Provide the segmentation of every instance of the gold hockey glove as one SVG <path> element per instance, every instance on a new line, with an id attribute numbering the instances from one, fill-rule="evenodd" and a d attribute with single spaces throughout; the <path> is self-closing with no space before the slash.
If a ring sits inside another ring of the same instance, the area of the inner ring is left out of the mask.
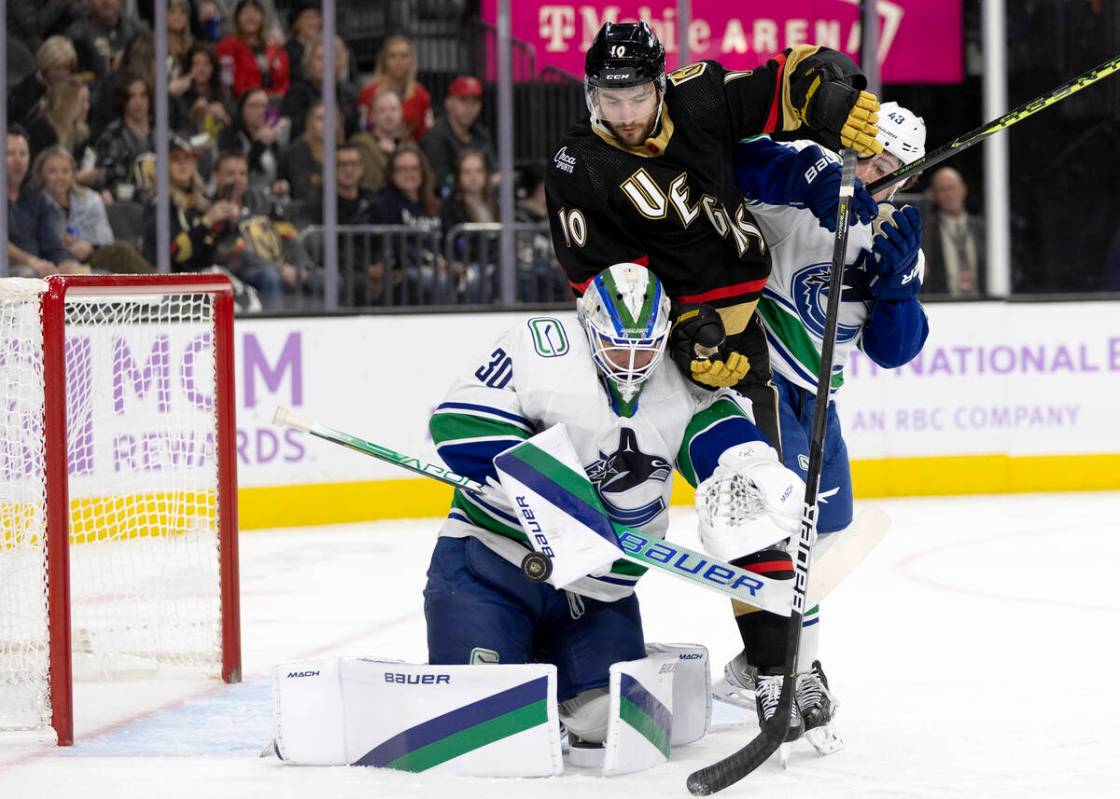
<path id="1" fill-rule="evenodd" d="M 788 80 L 790 100 L 800 121 L 813 131 L 821 142 L 832 149 L 843 147 L 854 148 L 859 155 L 868 156 L 882 152 L 883 146 L 876 138 L 879 103 L 875 95 L 865 91 L 866 79 L 847 55 L 826 48 L 820 48 L 815 52 L 803 57 L 796 64 Z M 797 55 L 797 47 L 791 55 Z"/>
<path id="2" fill-rule="evenodd" d="M 745 378 L 750 366 L 749 359 L 740 353 L 736 352 L 730 352 L 725 360 L 710 360 L 696 359 L 691 362 L 690 369 L 693 378 L 704 385 L 715 388 L 734 386 Z"/>

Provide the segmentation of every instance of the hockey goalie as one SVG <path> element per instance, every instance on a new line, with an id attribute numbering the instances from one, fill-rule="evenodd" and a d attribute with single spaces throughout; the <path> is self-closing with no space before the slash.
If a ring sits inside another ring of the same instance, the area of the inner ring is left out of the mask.
<path id="1" fill-rule="evenodd" d="M 444 463 L 486 490 L 457 490 L 432 555 L 424 591 L 429 663 L 421 665 L 359 658 L 284 664 L 276 669 L 277 754 L 289 762 L 372 765 L 488 776 L 552 775 L 563 769 L 562 748 L 570 744 L 570 762 L 615 774 L 649 767 L 668 758 L 670 747 L 699 739 L 707 732 L 711 700 L 707 651 L 702 647 L 646 644 L 635 586 L 645 569 L 621 555 L 617 542 L 568 547 L 560 529 L 525 498 L 536 497 L 581 529 L 625 529 L 657 539 L 665 537 L 674 470 L 695 487 L 701 541 L 713 564 L 738 564 L 771 580 L 787 580 L 794 574 L 785 543 L 797 530 L 804 490 L 802 479 L 781 464 L 736 393 L 694 388 L 664 356 L 670 333 L 669 300 L 656 276 L 641 266 L 620 263 L 599 273 L 577 304 L 577 324 L 554 317 L 532 317 L 513 326 L 458 379 L 430 419 L 430 430 Z M 557 571 L 546 581 L 522 566 L 532 551 L 548 554 Z M 810 672 L 799 683 L 799 696 L 815 697 L 824 689 Z"/>

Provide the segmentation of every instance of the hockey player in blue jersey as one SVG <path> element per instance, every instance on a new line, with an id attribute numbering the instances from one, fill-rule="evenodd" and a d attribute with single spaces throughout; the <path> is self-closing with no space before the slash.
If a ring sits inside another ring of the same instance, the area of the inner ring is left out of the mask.
<path id="1" fill-rule="evenodd" d="M 767 337 L 774 383 L 778 390 L 782 457 L 786 466 L 806 478 L 812 421 L 819 390 L 817 383 L 834 234 L 825 224 L 834 217 L 841 170 L 837 155 L 805 140 L 786 145 L 762 138 L 741 142 L 734 147 L 737 178 L 772 254 L 773 269 L 757 309 Z M 871 224 L 854 223 L 850 230 L 845 261 L 844 286 L 829 394 L 828 424 L 820 486 L 818 554 L 829 546 L 829 539 L 852 523 L 852 489 L 848 454 L 832 397 L 843 384 L 846 356 L 855 346 L 880 367 L 893 368 L 907 363 L 921 351 L 929 328 L 918 298 L 924 266 L 921 244 L 922 227 L 917 208 L 889 203 L 893 189 L 876 194 L 877 211 Z M 727 667 L 716 694 L 733 699 L 755 687 L 757 706 L 776 705 L 782 679 L 771 674 L 784 658 L 785 619 L 737 605 L 735 614 L 745 640 L 754 640 Z M 858 161 L 857 177 L 868 184 L 925 155 L 925 126 L 923 120 L 895 102 L 881 104 L 878 136 L 884 152 Z M 816 655 L 820 627 L 817 607 L 806 612 L 797 672 L 817 675 L 817 689 L 798 697 L 799 718 L 793 718 L 792 732 L 826 727 L 836 708 Z M 815 745 L 836 746 L 834 731 L 824 729 L 809 738 Z M 859 182 L 855 202 L 866 204 L 870 198 Z"/>
<path id="2" fill-rule="evenodd" d="M 705 497 L 732 479 L 745 486 L 740 514 L 748 523 L 736 530 L 701 523 L 701 541 L 711 555 L 729 561 L 753 552 L 751 524 L 768 528 L 768 543 L 796 530 L 804 487 L 800 477 L 782 466 L 738 396 L 726 389 L 710 392 L 691 385 L 664 357 L 670 327 L 668 299 L 659 280 L 646 267 L 620 263 L 596 275 L 577 304 L 577 323 L 554 317 L 533 317 L 512 327 L 454 385 L 430 418 L 430 429 L 440 457 L 455 472 L 481 482 L 495 480 L 494 456 L 557 423 L 566 425 L 574 450 L 612 519 L 650 535 L 665 537 L 674 468 Z M 605 573 L 590 574 L 562 590 L 528 580 L 519 567 L 530 546 L 511 508 L 494 499 L 457 490 L 431 559 L 425 591 L 425 609 L 430 664 L 546 662 L 556 664 L 561 718 L 580 742 L 601 743 L 606 732 L 610 664 L 645 657 L 641 617 L 633 589 L 643 569 L 620 559 Z"/>

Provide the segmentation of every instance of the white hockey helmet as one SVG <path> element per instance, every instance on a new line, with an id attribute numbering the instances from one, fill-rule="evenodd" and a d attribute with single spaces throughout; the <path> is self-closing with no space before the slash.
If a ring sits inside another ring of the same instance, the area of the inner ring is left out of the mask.
<path id="1" fill-rule="evenodd" d="M 594 278 L 577 304 L 577 315 L 588 337 L 594 362 L 622 403 L 628 405 L 634 401 L 642 386 L 663 359 L 670 330 L 670 301 L 659 279 L 645 267 L 631 263 L 621 263 L 609 267 Z"/>
<path id="2" fill-rule="evenodd" d="M 923 118 L 916 115 L 910 110 L 893 101 L 881 103 L 878 124 L 879 132 L 877 138 L 884 146 L 884 150 L 899 159 L 903 165 L 909 165 L 925 155 L 926 127 Z"/>

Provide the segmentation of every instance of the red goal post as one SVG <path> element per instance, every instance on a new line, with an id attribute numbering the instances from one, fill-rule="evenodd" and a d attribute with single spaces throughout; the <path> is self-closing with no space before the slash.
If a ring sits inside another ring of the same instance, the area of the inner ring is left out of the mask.
<path id="1" fill-rule="evenodd" d="M 0 579 L 0 642 L 0 711 L 0 729 L 54 728 L 59 746 L 72 744 L 74 729 L 73 682 L 75 657 L 103 677 L 137 668 L 204 668 L 233 683 L 240 679 L 233 320 L 232 288 L 224 275 L 184 274 L 140 276 L 52 276 L 44 280 L 0 279 L 0 439 Z"/>

